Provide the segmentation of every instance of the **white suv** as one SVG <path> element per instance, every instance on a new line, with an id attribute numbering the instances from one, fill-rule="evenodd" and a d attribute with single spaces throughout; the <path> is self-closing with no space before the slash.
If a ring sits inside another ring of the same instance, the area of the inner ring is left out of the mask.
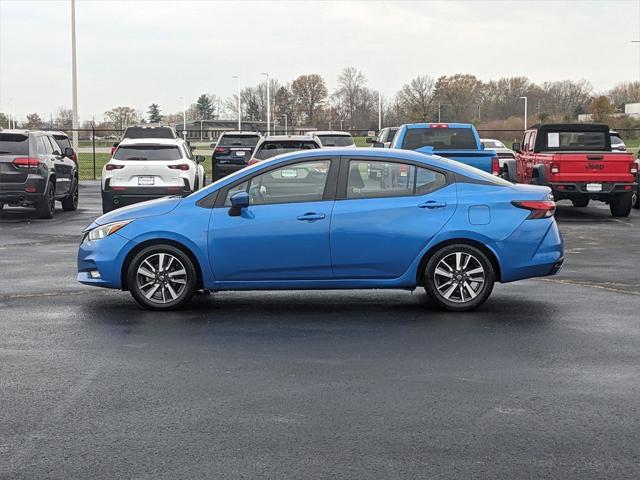
<path id="1" fill-rule="evenodd" d="M 339 131 L 314 131 L 309 133 L 321 141 L 322 147 L 337 147 L 356 148 L 353 137 L 349 132 Z"/>
<path id="2" fill-rule="evenodd" d="M 169 195 L 188 195 L 204 186 L 205 172 L 201 164 L 204 160 L 203 156 L 194 156 L 188 144 L 182 139 L 170 139 L 149 138 L 145 139 L 125 139 L 120 143 L 107 164 L 102 169 L 102 204 L 104 213 L 122 206 Z"/>

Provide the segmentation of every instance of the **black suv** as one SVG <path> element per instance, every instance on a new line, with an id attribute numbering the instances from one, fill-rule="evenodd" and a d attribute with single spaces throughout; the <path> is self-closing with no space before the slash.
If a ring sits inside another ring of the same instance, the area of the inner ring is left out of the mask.
<path id="1" fill-rule="evenodd" d="M 0 210 L 6 204 L 14 206 L 35 206 L 38 218 L 52 218 L 55 212 L 55 200 L 61 201 L 63 209 L 67 211 L 76 210 L 78 205 L 78 164 L 73 160 L 75 153 L 71 147 L 61 148 L 52 133 L 41 131 L 13 130 L 0 130 Z"/>
<path id="2" fill-rule="evenodd" d="M 125 128 L 122 139 L 133 139 L 150 138 L 155 139 L 159 138 L 174 139 L 178 138 L 177 134 L 174 128 L 169 126 L 143 125 L 138 126 L 130 126 Z M 112 146 L 111 151 L 111 155 L 113 155 L 120 142 L 115 142 Z"/>
<path id="3" fill-rule="evenodd" d="M 246 167 L 258 142 L 263 137 L 257 132 L 241 132 L 224 132 L 219 138 L 214 148 L 212 155 L 212 180 L 215 181 Z"/>

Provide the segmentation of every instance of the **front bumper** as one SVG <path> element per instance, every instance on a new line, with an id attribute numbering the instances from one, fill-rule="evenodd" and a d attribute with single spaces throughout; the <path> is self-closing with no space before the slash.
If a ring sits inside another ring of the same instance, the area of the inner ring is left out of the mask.
<path id="1" fill-rule="evenodd" d="M 84 240 L 79 247 L 77 259 L 77 281 L 84 284 L 109 288 L 122 288 L 121 273 L 123 264 L 127 254 L 135 244 L 129 240 L 120 235 L 117 232 L 100 240 L 92 241 Z M 92 272 L 96 272 L 100 275 L 98 277 L 92 276 Z"/>

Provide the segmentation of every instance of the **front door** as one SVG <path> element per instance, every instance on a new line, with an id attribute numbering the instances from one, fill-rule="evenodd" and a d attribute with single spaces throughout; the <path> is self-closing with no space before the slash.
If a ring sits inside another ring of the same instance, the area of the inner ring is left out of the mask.
<path id="1" fill-rule="evenodd" d="M 282 281 L 291 280 L 314 280 L 331 278 L 331 259 L 329 245 L 329 229 L 334 201 L 330 183 L 335 183 L 335 175 L 328 174 L 338 167 L 338 160 L 321 159 L 294 163 L 277 167 L 249 178 L 240 180 L 225 193 L 224 204 L 212 210 L 209 228 L 209 252 L 211 265 L 217 280 L 223 282 Z M 250 196 L 250 206 L 242 210 L 240 216 L 229 216 L 230 197 L 239 191 L 247 191 Z"/>
<path id="2" fill-rule="evenodd" d="M 448 185 L 446 173 L 398 162 L 385 162 L 361 160 L 349 160 L 347 184 L 345 199 L 336 201 L 331 222 L 331 252 L 335 278 L 396 278 L 402 276 L 434 235 L 441 230 L 455 211 L 457 201 L 455 185 Z M 374 167 L 381 174 L 371 179 L 367 174 L 367 168 Z"/>

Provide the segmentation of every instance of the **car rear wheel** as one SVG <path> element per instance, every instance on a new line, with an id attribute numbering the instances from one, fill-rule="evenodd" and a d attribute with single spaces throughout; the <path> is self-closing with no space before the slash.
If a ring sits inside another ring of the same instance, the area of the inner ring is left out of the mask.
<path id="1" fill-rule="evenodd" d="M 610 201 L 610 211 L 612 216 L 617 217 L 626 217 L 630 214 L 632 206 L 632 193 L 626 194 L 620 194 L 611 196 Z"/>
<path id="2" fill-rule="evenodd" d="M 194 265 L 190 258 L 179 249 L 170 245 L 153 245 L 144 249 L 136 255 L 129 265 L 127 273 L 128 286 L 133 297 L 141 306 L 151 310 L 171 310 L 180 308 L 189 301 L 195 290 L 197 283 L 197 277 Z"/>
<path id="3" fill-rule="evenodd" d="M 590 198 L 585 196 L 586 197 L 578 197 L 571 200 L 574 207 L 583 208 L 588 206 Z"/>
<path id="4" fill-rule="evenodd" d="M 55 184 L 53 181 L 49 181 L 45 192 L 41 199 L 36 203 L 36 213 L 38 218 L 45 219 L 49 219 L 53 218 L 55 211 Z"/>
<path id="5" fill-rule="evenodd" d="M 474 246 L 463 244 L 455 244 L 443 247 L 430 257 L 425 269 L 425 289 L 430 298 L 442 308 L 452 311 L 467 311 L 472 310 L 484 303 L 491 293 L 495 280 L 495 272 L 492 264 L 485 254 Z"/>
<path id="6" fill-rule="evenodd" d="M 78 180 L 74 177 L 71 190 L 68 196 L 61 200 L 62 207 L 64 211 L 73 211 L 77 210 L 78 205 L 79 193 L 79 189 Z"/>
<path id="7" fill-rule="evenodd" d="M 638 209 L 640 209 L 640 187 L 637 187 L 635 191 L 632 194 L 632 204 L 633 208 Z"/>

